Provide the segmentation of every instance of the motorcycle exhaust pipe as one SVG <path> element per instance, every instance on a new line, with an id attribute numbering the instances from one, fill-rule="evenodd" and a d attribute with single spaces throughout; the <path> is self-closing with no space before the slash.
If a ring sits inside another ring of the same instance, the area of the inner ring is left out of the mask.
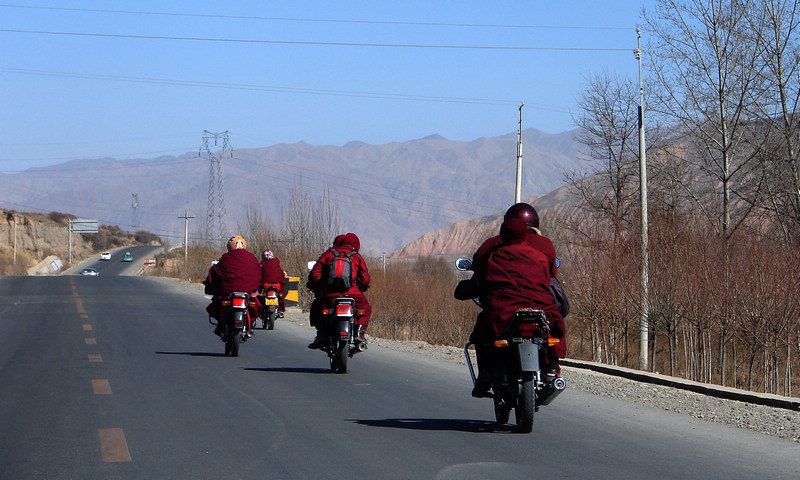
<path id="1" fill-rule="evenodd" d="M 552 383 L 547 384 L 541 391 L 539 398 L 539 405 L 547 405 L 551 403 L 566 387 L 566 383 L 563 378 L 558 378 L 554 379 Z"/>
<path id="2" fill-rule="evenodd" d="M 367 343 L 365 342 L 355 342 L 355 346 L 357 351 L 359 352 L 363 352 L 367 350 Z"/>

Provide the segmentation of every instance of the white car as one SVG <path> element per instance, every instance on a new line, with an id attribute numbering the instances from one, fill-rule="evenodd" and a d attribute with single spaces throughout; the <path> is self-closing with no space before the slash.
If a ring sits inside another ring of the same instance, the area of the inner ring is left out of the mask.
<path id="1" fill-rule="evenodd" d="M 109 252 L 102 252 L 100 256 L 100 260 L 103 261 L 110 261 L 111 259 L 111 253 Z"/>
<path id="2" fill-rule="evenodd" d="M 91 268 L 85 268 L 81 271 L 81 275 L 86 276 L 98 276 L 99 274 L 95 269 Z"/>

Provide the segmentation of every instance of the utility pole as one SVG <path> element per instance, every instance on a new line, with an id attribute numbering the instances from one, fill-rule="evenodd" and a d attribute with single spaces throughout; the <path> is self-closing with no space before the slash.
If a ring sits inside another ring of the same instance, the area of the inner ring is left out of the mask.
<path id="1" fill-rule="evenodd" d="M 223 241 L 225 234 L 225 208 L 222 169 L 222 158 L 227 151 L 232 158 L 232 151 L 229 141 L 229 132 L 214 133 L 204 130 L 202 149 L 206 151 L 210 163 L 209 186 L 206 227 L 206 238 L 208 242 L 218 245 Z M 221 150 L 212 151 L 211 140 L 216 148 L 221 141 L 222 145 Z"/>
<path id="2" fill-rule="evenodd" d="M 14 238 L 13 259 L 13 265 L 16 265 L 17 243 L 17 220 L 16 213 L 13 214 L 14 230 Z"/>
<path id="3" fill-rule="evenodd" d="M 185 256 L 185 266 L 188 262 L 188 220 L 196 217 L 194 216 L 188 216 L 188 208 L 185 208 L 184 216 L 180 216 L 177 218 L 183 218 L 185 221 L 184 242 Z"/>
<path id="4" fill-rule="evenodd" d="M 643 116 L 644 104 L 642 73 L 641 29 L 637 27 L 638 47 L 633 53 L 638 61 L 639 79 L 639 103 L 638 112 L 639 146 L 641 229 L 641 290 L 640 313 L 640 369 L 645 371 L 649 369 L 648 349 L 649 339 L 649 251 L 648 228 L 647 179 L 644 121 Z"/>
<path id="5" fill-rule="evenodd" d="M 518 131 L 517 154 L 516 186 L 515 193 L 515 203 L 520 203 L 521 201 L 522 161 L 522 109 L 524 105 L 524 100 L 519 107 L 519 120 Z"/>

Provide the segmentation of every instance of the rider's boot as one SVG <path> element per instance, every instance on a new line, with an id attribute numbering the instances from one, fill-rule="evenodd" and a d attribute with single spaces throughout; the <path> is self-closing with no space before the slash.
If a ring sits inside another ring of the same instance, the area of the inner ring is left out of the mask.
<path id="1" fill-rule="evenodd" d="M 356 342 L 367 343 L 366 336 L 366 326 L 358 323 L 356 333 L 354 339 Z"/>
<path id="2" fill-rule="evenodd" d="M 317 332 L 313 342 L 308 345 L 308 349 L 318 349 L 326 345 L 327 343 L 326 335 L 322 331 L 320 328 L 317 328 Z"/>

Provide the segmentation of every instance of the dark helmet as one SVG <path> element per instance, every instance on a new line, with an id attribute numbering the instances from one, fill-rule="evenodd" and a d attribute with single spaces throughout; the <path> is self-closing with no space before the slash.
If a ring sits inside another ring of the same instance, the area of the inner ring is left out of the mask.
<path id="1" fill-rule="evenodd" d="M 535 209 L 530 204 L 524 203 L 517 203 L 513 205 L 505 212 L 504 219 L 517 218 L 524 221 L 528 227 L 539 228 L 539 216 Z"/>

